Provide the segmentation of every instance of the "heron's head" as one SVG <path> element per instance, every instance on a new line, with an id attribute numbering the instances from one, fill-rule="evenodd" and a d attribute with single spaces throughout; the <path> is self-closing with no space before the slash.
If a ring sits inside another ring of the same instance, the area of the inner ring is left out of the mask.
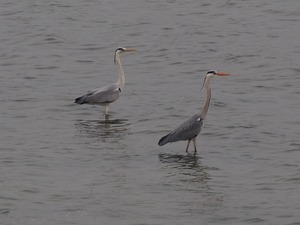
<path id="1" fill-rule="evenodd" d="M 116 49 L 114 57 L 114 61 L 116 64 L 116 55 L 119 54 L 117 55 L 127 52 L 131 52 L 138 51 L 136 49 L 132 48 L 126 48 L 120 47 Z"/>
<path id="2" fill-rule="evenodd" d="M 207 79 L 207 77 L 220 76 L 230 76 L 231 74 L 223 72 L 219 72 L 214 70 L 211 70 L 207 72 L 206 77 Z"/>
<path id="3" fill-rule="evenodd" d="M 201 90 L 202 90 L 207 80 L 208 82 L 212 77 L 217 76 L 229 76 L 232 74 L 221 72 L 220 72 L 213 70 L 209 70 L 211 71 L 208 71 L 204 79 L 203 86 L 202 84 Z"/>
<path id="4" fill-rule="evenodd" d="M 136 49 L 132 48 L 127 48 L 119 47 L 121 48 L 116 49 L 115 53 L 122 53 L 129 52 L 138 51 Z"/>

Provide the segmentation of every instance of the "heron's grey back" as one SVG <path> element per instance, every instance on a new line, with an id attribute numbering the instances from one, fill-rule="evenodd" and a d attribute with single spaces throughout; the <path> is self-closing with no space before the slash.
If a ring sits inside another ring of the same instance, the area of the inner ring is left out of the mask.
<path id="1" fill-rule="evenodd" d="M 187 120 L 178 127 L 171 132 L 167 135 L 161 138 L 158 144 L 161 146 L 169 142 L 173 142 L 187 140 L 191 139 L 197 136 L 200 132 L 203 125 L 203 121 L 200 117 L 200 114 L 196 114 L 191 117 L 191 118 Z"/>
<path id="2" fill-rule="evenodd" d="M 120 89 L 117 84 L 111 84 L 113 85 L 106 86 L 92 91 L 87 94 L 75 99 L 75 103 L 82 104 L 102 104 L 109 103 L 113 102 L 119 98 L 121 90 Z"/>

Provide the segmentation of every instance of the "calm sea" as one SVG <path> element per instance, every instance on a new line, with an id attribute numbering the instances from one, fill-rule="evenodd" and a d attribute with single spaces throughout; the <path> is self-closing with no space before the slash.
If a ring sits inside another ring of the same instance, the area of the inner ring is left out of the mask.
<path id="1" fill-rule="evenodd" d="M 3 0 L 0 4 L 0 94 L 1 98 L 0 145 L 0 225 L 95 225 L 171 225 L 228 224 L 293 225 L 300 224 L 300 46 L 300 5 L 298 0 L 279 1 L 243 0 L 189 1 L 125 0 L 120 1 L 104 0 L 64 0 L 42 1 L 24 0 Z M 231 77 L 213 79 L 211 106 L 203 129 L 197 140 L 198 152 L 196 156 L 185 153 L 186 142 L 179 142 L 159 147 L 157 141 L 182 122 L 200 110 L 205 95 L 200 90 L 206 72 L 212 69 L 233 73 Z M 117 81 L 117 71 L 113 62 L 114 50 L 119 47 L 136 47 L 138 52 L 121 56 L 126 78 L 125 88 L 120 99 L 111 105 L 109 121 L 104 121 L 104 107 L 74 104 L 73 99 L 91 90 Z"/>

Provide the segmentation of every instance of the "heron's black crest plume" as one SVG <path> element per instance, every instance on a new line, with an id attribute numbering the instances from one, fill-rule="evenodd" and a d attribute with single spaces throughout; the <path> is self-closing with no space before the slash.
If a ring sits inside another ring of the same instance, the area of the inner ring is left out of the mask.
<path id="1" fill-rule="evenodd" d="M 217 74 L 217 71 L 213 70 L 211 70 L 206 73 L 208 74 L 215 74 L 213 75 Z M 206 80 L 206 76 L 205 76 L 202 86 L 200 90 L 200 92 L 203 88 Z"/>
<path id="2" fill-rule="evenodd" d="M 116 49 L 117 52 L 118 50 L 121 51 L 125 51 L 125 49 L 120 47 L 121 48 Z"/>
<path id="3" fill-rule="evenodd" d="M 218 72 L 214 70 L 211 70 L 206 73 L 208 74 L 214 74 L 214 75 Z"/>
<path id="4" fill-rule="evenodd" d="M 116 57 L 117 51 L 125 51 L 125 49 L 123 48 L 120 48 L 116 49 L 114 56 L 114 64 L 116 64 Z"/>
<path id="5" fill-rule="evenodd" d="M 200 92 L 203 88 L 206 80 L 206 76 L 205 76 L 202 86 L 200 90 Z"/>

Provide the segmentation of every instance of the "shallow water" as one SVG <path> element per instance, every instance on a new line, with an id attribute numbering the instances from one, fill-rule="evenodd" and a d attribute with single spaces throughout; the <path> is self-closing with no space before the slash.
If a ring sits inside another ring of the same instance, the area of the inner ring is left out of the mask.
<path id="1" fill-rule="evenodd" d="M 21 224 L 129 224 L 299 224 L 300 196 L 300 148 L 299 135 L 300 84 L 299 67 L 300 6 L 297 0 L 283 1 L 205 1 L 110 1 L 26 1 L 14 0 L 0 3 L 1 33 L 0 38 L 1 94 L 2 98 L 0 132 L 1 153 L 0 158 L 0 221 L 2 225 Z M 231 72 L 234 76 L 212 80 L 212 101 L 205 125 L 197 140 L 199 155 L 185 154 L 185 141 L 159 147 L 157 143 L 160 138 L 190 116 L 199 111 L 204 95 L 200 90 L 206 71 L 212 69 Z M 113 64 L 113 51 L 120 46 L 137 48 L 139 52 L 122 56 L 127 83 L 120 99 L 111 105 L 109 119 L 105 122 L 102 107 L 73 104 L 74 99 L 89 90 L 109 84 L 117 79 L 116 70 Z"/>

